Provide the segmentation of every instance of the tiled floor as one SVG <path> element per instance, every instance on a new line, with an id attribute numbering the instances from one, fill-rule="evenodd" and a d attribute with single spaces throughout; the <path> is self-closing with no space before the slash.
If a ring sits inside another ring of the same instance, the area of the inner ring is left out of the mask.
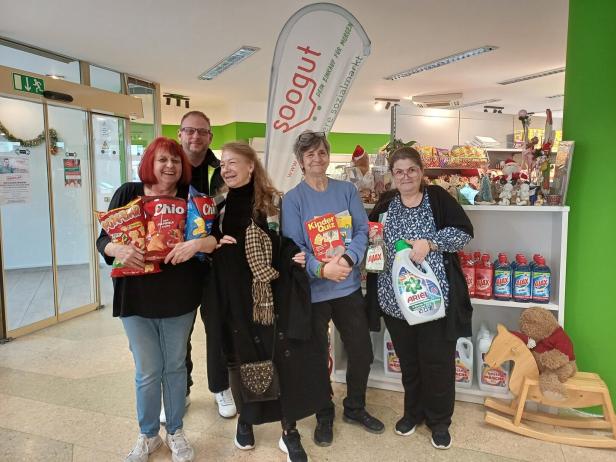
<path id="1" fill-rule="evenodd" d="M 112 318 L 110 309 L 105 308 L 0 346 L 0 461 L 89 462 L 121 461 L 132 446 L 138 432 L 135 414 L 132 360 L 120 322 Z M 437 451 L 430 446 L 428 429 L 422 427 L 412 436 L 404 438 L 394 434 L 393 425 L 400 415 L 403 397 L 400 393 L 369 389 L 368 409 L 384 421 L 387 427 L 385 434 L 373 435 L 343 422 L 340 417 L 344 386 L 335 384 L 337 412 L 334 444 L 328 448 L 317 447 L 311 440 L 314 420 L 309 417 L 298 424 L 311 461 L 507 461 L 511 460 L 561 462 L 616 461 L 616 450 L 598 450 L 570 447 L 538 441 L 509 433 L 483 424 L 483 406 L 457 402 L 452 428 L 453 446 L 449 451 Z M 196 360 L 191 405 L 185 419 L 185 429 L 196 450 L 198 461 L 284 461 L 286 457 L 276 448 L 281 429 L 276 423 L 255 427 L 256 450 L 244 452 L 235 448 L 232 441 L 236 419 L 225 420 L 218 416 L 212 396 L 208 391 L 203 361 L 205 353 L 203 328 L 199 319 L 193 337 L 193 349 Z M 150 457 L 150 461 L 170 461 L 170 452 L 163 446 Z"/>

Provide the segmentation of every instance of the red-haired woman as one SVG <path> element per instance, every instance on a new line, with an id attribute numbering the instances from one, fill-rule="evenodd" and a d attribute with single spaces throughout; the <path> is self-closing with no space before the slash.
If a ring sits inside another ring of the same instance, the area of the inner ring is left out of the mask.
<path id="1" fill-rule="evenodd" d="M 193 461 L 194 452 L 182 429 L 187 381 L 185 362 L 187 341 L 202 294 L 203 275 L 200 262 L 190 258 L 198 251 L 210 253 L 216 248 L 216 238 L 210 237 L 178 244 L 170 253 L 162 264 L 160 273 L 114 279 L 113 316 L 121 318 L 134 359 L 136 370 L 135 378 L 137 410 L 140 432 L 136 445 L 127 457 L 127 461 L 147 461 L 149 455 L 161 445 L 159 414 L 161 405 L 161 386 L 163 391 L 163 402 L 167 418 L 166 427 L 166 442 L 171 451 L 173 462 Z M 145 150 L 139 169 L 140 182 L 125 183 L 114 193 L 109 209 L 120 208 L 139 196 L 175 196 L 186 199 L 191 177 L 191 166 L 181 147 L 175 140 L 158 137 Z M 134 246 L 113 243 L 104 229 L 97 240 L 97 248 L 109 265 L 117 258 L 125 267 L 144 268 L 144 251 Z"/>

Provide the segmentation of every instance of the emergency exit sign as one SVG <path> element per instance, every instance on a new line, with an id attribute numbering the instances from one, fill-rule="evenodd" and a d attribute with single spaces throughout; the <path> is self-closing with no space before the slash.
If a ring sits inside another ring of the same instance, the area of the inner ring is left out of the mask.
<path id="1" fill-rule="evenodd" d="M 43 94 L 44 90 L 44 81 L 41 79 L 29 76 L 13 73 L 13 85 L 15 90 L 37 94 Z"/>

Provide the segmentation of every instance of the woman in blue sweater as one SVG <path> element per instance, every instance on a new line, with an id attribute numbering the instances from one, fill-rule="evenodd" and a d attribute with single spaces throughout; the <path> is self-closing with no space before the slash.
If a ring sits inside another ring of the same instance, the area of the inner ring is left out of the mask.
<path id="1" fill-rule="evenodd" d="M 328 368 L 328 332 L 329 320 L 333 321 L 340 334 L 348 356 L 347 375 L 347 397 L 343 400 L 345 421 L 358 424 L 373 433 L 382 433 L 385 425 L 365 411 L 365 397 L 368 378 L 373 357 L 369 328 L 364 299 L 361 291 L 359 266 L 364 256 L 368 242 L 368 220 L 357 191 L 351 183 L 328 178 L 326 172 L 330 159 L 330 147 L 324 133 L 307 131 L 299 135 L 294 147 L 296 158 L 304 174 L 304 180 L 284 196 L 282 206 L 282 234 L 292 239 L 306 255 L 306 268 L 310 279 L 313 333 L 319 340 L 323 368 Z M 309 220 L 327 213 L 337 214 L 345 211 L 352 216 L 352 239 L 347 243 L 345 253 L 322 262 L 315 258 L 304 223 Z M 315 444 L 328 447 L 333 440 L 334 405 L 331 401 L 328 406 L 317 413 L 317 424 L 314 434 Z"/>

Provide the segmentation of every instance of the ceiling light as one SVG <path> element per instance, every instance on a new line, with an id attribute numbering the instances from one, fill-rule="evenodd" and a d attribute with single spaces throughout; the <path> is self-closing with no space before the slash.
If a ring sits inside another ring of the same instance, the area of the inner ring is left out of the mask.
<path id="1" fill-rule="evenodd" d="M 564 97 L 564 94 L 556 94 L 554 95 L 546 96 L 546 98 L 552 99 Z"/>
<path id="2" fill-rule="evenodd" d="M 188 109 L 189 109 L 189 101 L 187 98 L 185 101 L 185 108 Z"/>
<path id="3" fill-rule="evenodd" d="M 501 99 L 485 99 L 487 100 L 482 100 L 465 103 L 453 106 L 445 107 L 441 108 L 443 109 L 452 110 L 457 110 L 463 108 L 479 105 L 483 105 L 496 102 L 501 101 Z M 484 112 L 489 112 L 485 109 L 484 107 Z M 487 106 L 485 107 L 489 107 L 491 106 Z"/>
<path id="4" fill-rule="evenodd" d="M 388 110 L 390 109 L 392 103 L 399 103 L 400 101 L 399 99 L 395 98 L 375 98 L 375 105 L 374 107 L 376 111 L 379 111 L 383 109 Z"/>
<path id="5" fill-rule="evenodd" d="M 515 78 L 499 82 L 497 84 L 503 85 L 507 85 L 520 82 L 552 75 L 566 71 L 564 67 L 557 68 L 548 70 L 537 73 Z"/>
<path id="6" fill-rule="evenodd" d="M 211 80 L 232 66 L 239 63 L 259 50 L 261 48 L 249 46 L 243 46 L 224 58 L 212 67 L 197 77 L 201 80 Z"/>
<path id="7" fill-rule="evenodd" d="M 45 74 L 46 76 L 51 78 L 54 79 L 64 79 L 65 77 L 64 75 L 58 74 Z"/>
<path id="8" fill-rule="evenodd" d="M 460 61 L 464 59 L 479 55 L 491 51 L 495 50 L 499 47 L 487 45 L 481 47 L 469 50 L 432 61 L 410 69 L 406 70 L 384 77 L 387 80 L 396 80 L 401 78 L 410 76 L 417 73 L 434 69 L 442 66 Z"/>
<path id="9" fill-rule="evenodd" d="M 166 105 L 170 105 L 171 103 L 171 99 L 170 97 L 166 97 Z"/>

